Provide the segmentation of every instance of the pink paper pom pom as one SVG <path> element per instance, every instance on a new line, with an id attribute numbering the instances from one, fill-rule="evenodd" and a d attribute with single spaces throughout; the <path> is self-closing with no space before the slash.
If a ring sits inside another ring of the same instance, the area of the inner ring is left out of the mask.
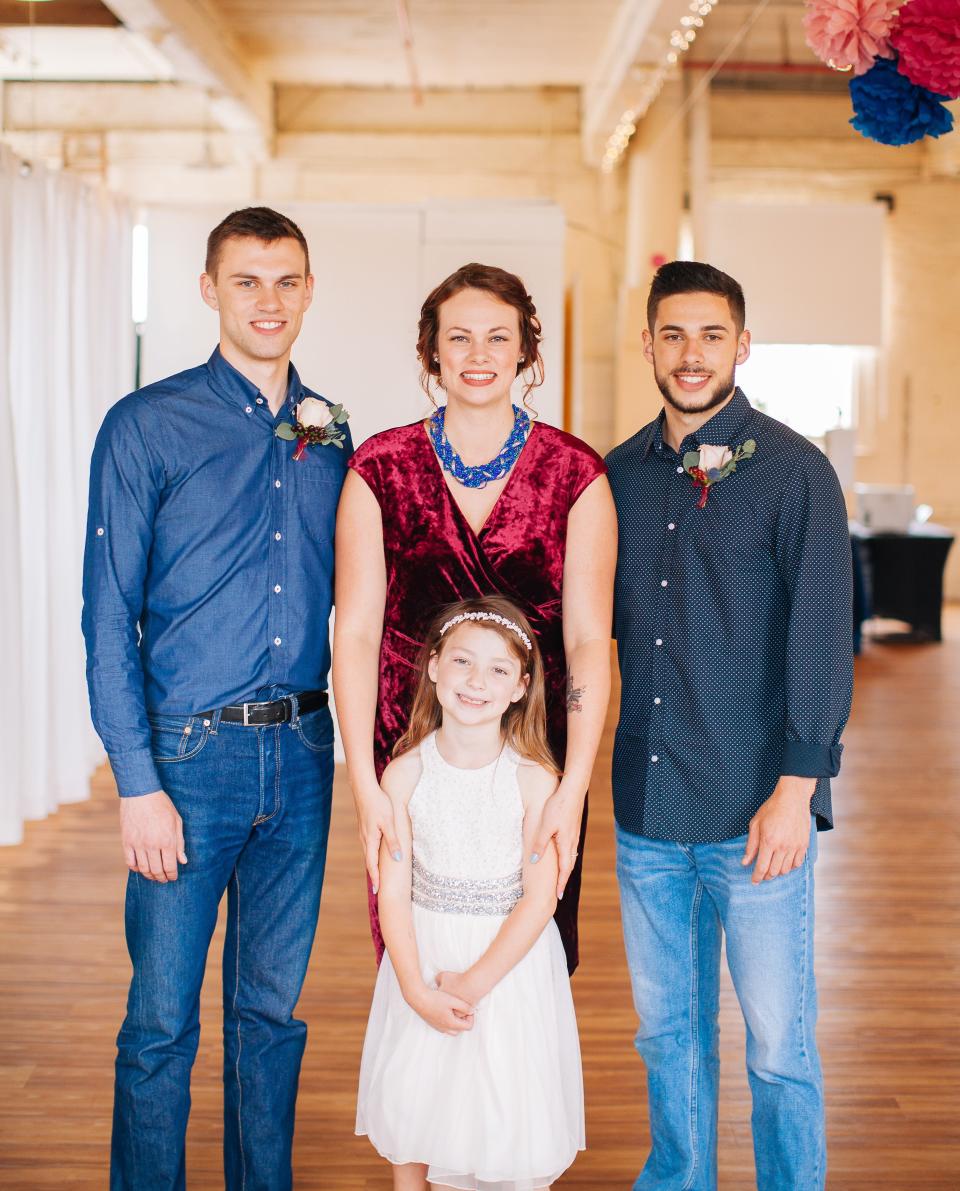
<path id="1" fill-rule="evenodd" d="M 890 41 L 899 54 L 899 71 L 912 82 L 950 99 L 960 98 L 960 3 L 956 0 L 911 0 L 900 9 L 898 23 Z"/>
<path id="2" fill-rule="evenodd" d="M 898 0 L 807 0 L 807 11 L 804 17 L 807 44 L 821 60 L 838 69 L 852 69 L 857 76 L 863 74 L 871 68 L 876 57 L 892 57 L 890 46 L 890 34 L 894 24 Z"/>

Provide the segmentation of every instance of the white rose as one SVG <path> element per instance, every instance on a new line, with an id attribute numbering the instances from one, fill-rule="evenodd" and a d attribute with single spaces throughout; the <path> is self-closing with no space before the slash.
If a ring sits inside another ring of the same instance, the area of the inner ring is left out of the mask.
<path id="1" fill-rule="evenodd" d="M 701 445 L 699 449 L 699 467 L 709 475 L 712 470 L 721 470 L 732 457 L 732 452 L 728 446 Z"/>
<path id="2" fill-rule="evenodd" d="M 322 428 L 328 425 L 333 420 L 329 408 L 325 402 L 317 398 L 307 397 L 296 406 L 295 415 L 297 422 L 305 428 L 311 427 Z"/>

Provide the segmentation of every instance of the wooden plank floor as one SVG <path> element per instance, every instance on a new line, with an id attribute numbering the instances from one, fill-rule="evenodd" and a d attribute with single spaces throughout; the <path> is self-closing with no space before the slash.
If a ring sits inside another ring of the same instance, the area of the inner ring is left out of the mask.
<path id="1" fill-rule="evenodd" d="M 856 704 L 835 799 L 840 829 L 822 839 L 818 876 L 818 962 L 821 996 L 820 1040 L 827 1080 L 831 1191 L 956 1191 L 960 1186 L 960 942 L 960 608 L 948 617 L 948 641 L 940 646 L 868 645 L 858 664 Z M 113 1046 L 129 975 L 121 930 L 124 875 L 116 839 L 116 806 L 109 775 L 102 772 L 92 802 L 67 807 L 49 821 L 30 825 L 24 845 L 0 852 L 0 1188 L 104 1188 L 110 1126 Z M 386 1191 L 389 1175 L 366 1141 L 352 1136 L 357 1066 L 374 971 L 366 927 L 363 885 L 346 780 L 338 773 L 330 854 L 318 940 L 300 1011 L 311 1031 L 302 1079 L 295 1155 L 298 1187 L 336 1191 Z M 558 1186 L 593 1191 L 631 1187 L 647 1142 L 643 1074 L 631 1042 L 635 1027 L 620 940 L 608 781 L 612 733 L 608 730 L 596 778 L 584 885 L 583 963 L 575 983 L 586 1073 L 588 1150 Z M 204 992 L 202 1049 L 194 1075 L 188 1162 L 191 1189 L 220 1187 L 219 993 L 218 935 Z M 727 982 L 722 1015 L 721 1187 L 741 1191 L 753 1186 L 748 1094 L 742 1067 L 743 1029 Z"/>

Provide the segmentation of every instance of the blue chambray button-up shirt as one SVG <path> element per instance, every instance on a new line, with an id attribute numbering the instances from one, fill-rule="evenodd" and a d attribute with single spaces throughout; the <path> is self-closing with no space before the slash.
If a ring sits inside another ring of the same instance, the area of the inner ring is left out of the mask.
<path id="1" fill-rule="evenodd" d="M 622 680 L 621 712 L 614 746 L 613 779 L 616 820 L 634 834 L 689 843 L 714 842 L 746 834 L 751 818 L 784 774 L 817 778 L 812 807 L 821 828 L 833 826 L 829 779 L 839 770 L 841 733 L 849 713 L 852 689 L 852 565 L 845 507 L 837 477 L 823 453 L 799 435 L 753 408 L 738 388 L 730 402 L 673 451 L 662 436 L 663 414 L 606 457 L 619 521 L 619 549 L 615 591 L 615 627 Z M 704 509 L 696 508 L 699 494 L 682 465 L 682 456 L 702 444 L 736 446 L 754 438 L 757 453 L 710 489 Z"/>
<path id="2" fill-rule="evenodd" d="M 217 348 L 206 364 L 128 394 L 107 413 L 92 458 L 83 590 L 83 630 L 87 647 L 87 674 L 94 724 L 108 752 L 121 796 L 134 796 L 162 788 L 150 751 L 149 714 L 187 714 L 326 686 L 330 660 L 328 621 L 332 604 L 334 518 L 352 444 L 347 426 L 345 446 L 310 446 L 301 461 L 291 460 L 297 443 L 275 437 L 277 424 L 293 420 L 293 406 L 311 393 L 290 366 L 286 403 L 275 418 L 256 386 L 225 361 Z"/>

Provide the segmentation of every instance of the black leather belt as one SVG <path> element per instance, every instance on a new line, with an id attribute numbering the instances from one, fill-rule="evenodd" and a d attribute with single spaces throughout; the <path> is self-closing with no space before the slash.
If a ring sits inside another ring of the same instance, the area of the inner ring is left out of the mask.
<path id="1" fill-rule="evenodd" d="M 293 706 L 291 698 L 287 697 L 273 701 L 229 706 L 220 710 L 221 722 L 241 723 L 247 726 L 261 726 L 287 722 L 291 719 Z M 297 695 L 298 715 L 304 715 L 326 706 L 328 702 L 328 692 L 324 690 L 305 691 Z M 215 712 L 197 713 L 205 718 L 211 718 Z"/>

